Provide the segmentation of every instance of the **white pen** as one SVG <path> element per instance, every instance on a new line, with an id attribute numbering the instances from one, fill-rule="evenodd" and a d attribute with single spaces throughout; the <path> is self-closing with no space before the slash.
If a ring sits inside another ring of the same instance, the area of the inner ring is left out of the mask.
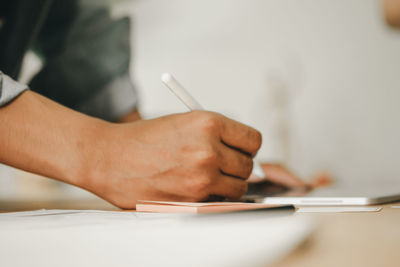
<path id="1" fill-rule="evenodd" d="M 172 91 L 175 95 L 179 99 L 191 110 L 204 110 L 204 109 L 189 93 L 172 75 L 168 73 L 164 73 L 161 77 L 162 82 Z M 253 163 L 253 167 L 252 174 L 260 178 L 265 178 L 265 174 L 262 168 L 258 162 L 254 160 Z"/>

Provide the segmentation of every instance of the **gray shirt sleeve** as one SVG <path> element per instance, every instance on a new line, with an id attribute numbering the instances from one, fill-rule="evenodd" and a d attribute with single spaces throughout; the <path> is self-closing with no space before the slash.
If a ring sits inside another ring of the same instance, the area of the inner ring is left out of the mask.
<path id="1" fill-rule="evenodd" d="M 127 74 L 117 77 L 107 85 L 98 90 L 93 96 L 75 108 L 78 111 L 88 115 L 100 118 L 110 121 L 116 121 L 124 115 L 133 110 L 136 109 L 138 103 L 138 99 L 136 91 L 128 74 Z"/>
<path id="2" fill-rule="evenodd" d="M 28 90 L 28 86 L 17 82 L 12 79 L 8 76 L 4 74 L 0 71 L 0 107 L 7 105 L 7 104 L 13 100 L 23 92 L 26 90 Z"/>
<path id="3" fill-rule="evenodd" d="M 76 10 L 68 15 L 62 3 L 73 3 L 68 1 L 55 1 L 52 9 L 34 46 L 35 50 L 44 60 L 44 67 L 34 78 L 29 85 L 30 89 L 66 106 L 89 115 L 111 121 L 116 121 L 123 115 L 135 109 L 138 101 L 137 94 L 129 76 L 129 68 L 131 55 L 130 38 L 130 18 L 112 18 L 109 6 L 99 1 L 86 1 L 80 0 Z M 60 17 L 70 15 L 70 21 L 67 25 Z"/>

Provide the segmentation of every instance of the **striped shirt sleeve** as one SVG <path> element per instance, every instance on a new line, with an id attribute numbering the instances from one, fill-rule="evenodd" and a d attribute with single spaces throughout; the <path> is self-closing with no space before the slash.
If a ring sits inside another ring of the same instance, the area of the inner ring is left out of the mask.
<path id="1" fill-rule="evenodd" d="M 0 107 L 1 107 L 6 105 L 12 101 L 23 92 L 26 90 L 28 90 L 28 86 L 17 82 L 12 79 L 8 76 L 4 74 L 0 71 Z"/>

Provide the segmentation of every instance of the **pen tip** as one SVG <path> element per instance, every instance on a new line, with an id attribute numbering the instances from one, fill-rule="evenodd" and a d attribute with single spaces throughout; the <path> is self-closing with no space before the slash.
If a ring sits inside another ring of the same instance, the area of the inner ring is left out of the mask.
<path id="1" fill-rule="evenodd" d="M 167 83 L 172 80 L 172 75 L 168 73 L 163 73 L 161 76 L 161 80 L 166 83 Z"/>

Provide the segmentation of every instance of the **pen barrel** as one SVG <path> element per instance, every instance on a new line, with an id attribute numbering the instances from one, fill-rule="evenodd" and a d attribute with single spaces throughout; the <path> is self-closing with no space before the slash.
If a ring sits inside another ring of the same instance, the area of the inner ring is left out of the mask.
<path id="1" fill-rule="evenodd" d="M 191 96 L 187 90 L 185 90 L 183 86 L 171 75 L 167 73 L 162 75 L 162 80 L 167 87 L 191 110 L 204 110 L 204 108 Z"/>
<path id="2" fill-rule="evenodd" d="M 164 73 L 161 77 L 162 82 L 176 95 L 178 99 L 179 99 L 191 110 L 204 110 L 204 109 L 189 93 L 172 75 L 168 73 Z M 260 178 L 265 178 L 265 174 L 262 168 L 258 162 L 254 160 L 254 162 L 252 174 L 253 174 Z"/>

